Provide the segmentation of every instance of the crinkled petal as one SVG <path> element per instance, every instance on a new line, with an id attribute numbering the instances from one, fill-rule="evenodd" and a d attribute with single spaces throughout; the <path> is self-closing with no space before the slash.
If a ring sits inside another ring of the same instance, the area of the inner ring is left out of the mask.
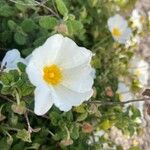
<path id="1" fill-rule="evenodd" d="M 5 65 L 6 69 L 4 70 L 8 70 L 17 69 L 17 64 L 18 62 L 22 62 L 22 63 L 26 64 L 26 62 L 22 57 L 21 59 L 20 53 L 17 49 L 13 49 L 13 50 L 8 51 L 2 61 L 1 67 L 2 69 Z"/>
<path id="2" fill-rule="evenodd" d="M 34 65 L 32 61 L 29 61 L 31 62 L 27 65 L 26 70 L 26 72 L 30 81 L 33 85 L 38 86 L 42 84 L 44 84 L 44 82 L 41 70 L 38 69 L 37 66 Z"/>
<path id="3" fill-rule="evenodd" d="M 124 44 L 128 41 L 126 40 L 129 40 L 132 34 L 132 32 L 130 28 L 127 28 L 121 36 L 122 37 L 118 38 L 118 42 Z"/>
<path id="4" fill-rule="evenodd" d="M 70 69 L 67 69 L 63 71 L 63 73 L 64 77 L 62 82 L 61 84 L 68 88 L 69 89 L 70 89 L 77 92 L 86 92 L 91 90 L 93 83 L 93 78 L 91 74 L 93 70 L 89 65 L 87 66 L 82 66 Z"/>
<path id="5" fill-rule="evenodd" d="M 53 87 L 54 89 L 54 91 L 52 92 L 54 104 L 61 110 L 64 111 L 69 111 L 72 107 L 73 106 L 77 106 L 81 104 L 82 104 L 82 102 L 87 100 L 90 99 L 91 95 L 92 97 L 93 91 L 93 90 L 88 91 L 83 93 L 76 92 L 69 89 L 61 85 L 59 86 Z"/>
<path id="6" fill-rule="evenodd" d="M 25 59 L 25 60 L 27 63 L 27 65 L 30 61 L 32 57 L 32 54 L 28 55 Z"/>
<path id="7" fill-rule="evenodd" d="M 59 34 L 56 34 L 52 36 L 47 39 L 45 43 L 41 46 L 35 49 L 32 53 L 32 59 L 29 61 L 33 61 L 34 65 L 35 65 L 40 69 L 42 69 L 44 65 L 48 65 L 53 64 L 56 58 L 57 54 L 61 48 L 62 43 L 63 39 L 63 36 Z"/>
<path id="8" fill-rule="evenodd" d="M 72 68 L 85 64 L 89 63 L 91 61 L 92 53 L 92 52 L 83 47 L 79 47 L 74 41 L 66 37 L 64 37 L 62 45 L 60 50 L 58 54 L 55 62 L 61 67 L 66 69 L 71 68 Z"/>
<path id="9" fill-rule="evenodd" d="M 50 93 L 51 93 L 49 88 L 46 86 L 39 86 L 41 87 L 36 87 L 35 92 L 34 90 L 35 100 L 34 111 L 36 115 L 43 115 L 52 107 L 53 103 L 53 101 Z"/>
<path id="10" fill-rule="evenodd" d="M 122 31 L 124 31 L 127 27 L 127 22 L 123 17 L 118 14 L 117 14 L 114 16 L 109 18 L 107 23 L 108 23 L 109 30 L 110 30 L 111 32 L 114 27 L 118 28 Z"/>

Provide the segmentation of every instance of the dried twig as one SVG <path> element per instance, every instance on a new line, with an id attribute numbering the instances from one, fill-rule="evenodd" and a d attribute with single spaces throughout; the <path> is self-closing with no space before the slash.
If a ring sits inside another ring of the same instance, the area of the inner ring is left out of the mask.
<path id="1" fill-rule="evenodd" d="M 91 103 L 103 105 L 124 105 L 130 103 L 138 102 L 145 101 L 150 101 L 150 98 L 143 98 L 139 99 L 135 99 L 122 102 L 110 101 L 105 101 L 105 102 L 97 100 L 89 101 L 85 102 L 87 103 Z"/>
<path id="2" fill-rule="evenodd" d="M 30 124 L 27 112 L 24 114 L 27 124 L 29 133 L 32 133 L 33 130 Z"/>
<path id="3" fill-rule="evenodd" d="M 20 5 L 29 6 L 40 6 L 46 9 L 50 12 L 56 17 L 60 19 L 60 16 L 50 8 L 45 5 L 45 4 L 47 1 L 47 0 L 39 2 L 38 1 L 34 1 L 34 3 L 26 3 L 18 2 L 14 0 L 9 0 L 9 1 Z"/>
<path id="4" fill-rule="evenodd" d="M 113 101 L 115 102 L 108 101 L 102 102 L 104 101 L 96 100 L 90 101 L 84 102 L 88 104 L 93 104 L 108 105 L 124 105 L 130 103 L 139 102 L 146 101 L 150 101 L 150 98 L 143 98 L 139 99 L 135 99 L 122 102 L 117 102 Z M 16 102 L 11 99 L 1 94 L 0 95 L 1 98 L 6 100 L 12 103 L 14 103 Z M 33 113 L 31 114 L 35 114 L 33 110 L 32 112 L 32 110 L 27 108 L 27 111 Z M 50 118 L 46 115 L 44 115 L 40 117 L 42 117 L 48 119 Z M 27 118 L 26 119 L 27 121 Z"/>

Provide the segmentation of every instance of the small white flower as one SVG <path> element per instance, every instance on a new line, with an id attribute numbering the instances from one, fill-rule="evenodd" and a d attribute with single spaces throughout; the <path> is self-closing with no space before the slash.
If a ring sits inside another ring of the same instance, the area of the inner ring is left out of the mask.
<path id="1" fill-rule="evenodd" d="M 134 9 L 132 12 L 131 18 L 130 19 L 132 23 L 132 25 L 133 27 L 138 29 L 139 32 L 141 32 L 143 27 L 142 22 L 142 17 L 137 9 Z"/>
<path id="2" fill-rule="evenodd" d="M 9 51 L 8 51 L 2 61 L 1 65 L 1 69 L 5 71 L 6 72 L 10 70 L 18 69 L 17 68 L 17 63 L 20 62 L 24 63 L 24 64 L 28 63 L 24 60 L 26 59 L 21 58 L 20 53 L 17 49 L 13 49 Z"/>
<path id="3" fill-rule="evenodd" d="M 134 96 L 130 90 L 130 87 L 123 82 L 119 82 L 118 84 L 118 88 L 117 93 L 118 93 L 120 97 L 119 97 L 121 101 L 125 102 L 126 101 L 134 99 Z"/>
<path id="4" fill-rule="evenodd" d="M 138 56 L 134 56 L 131 60 L 129 64 L 129 72 L 134 75 L 136 75 L 141 85 L 142 86 L 146 86 L 148 84 L 149 74 L 149 70 L 148 72 L 149 67 L 148 63 L 140 57 Z"/>
<path id="5" fill-rule="evenodd" d="M 134 36 L 131 38 L 126 42 L 125 47 L 128 48 L 132 46 L 139 45 L 140 43 L 140 38 L 137 34 L 136 36 Z"/>
<path id="6" fill-rule="evenodd" d="M 47 40 L 43 45 L 37 48 L 33 51 L 28 65 L 26 71 L 30 80 L 32 84 L 36 86 L 35 93 L 34 91 L 35 97 L 35 101 L 34 112 L 38 115 L 42 115 L 46 113 L 50 109 L 53 104 L 63 111 L 68 111 L 73 107 L 71 106 L 76 106 L 80 105 L 83 101 L 87 100 L 92 96 L 93 92 L 92 88 L 93 82 L 93 78 L 91 75 L 92 69 L 90 64 L 92 53 L 88 50 L 86 48 L 77 46 L 75 42 L 72 40 L 59 34 L 56 34 L 47 39 Z"/>
<path id="7" fill-rule="evenodd" d="M 109 18 L 108 21 L 108 25 L 109 29 L 112 34 L 113 38 L 120 43 L 125 44 L 128 39 L 129 41 L 129 39 L 131 35 L 131 30 L 128 26 L 128 24 L 126 20 L 121 16 L 118 14 L 117 14 L 114 16 Z"/>

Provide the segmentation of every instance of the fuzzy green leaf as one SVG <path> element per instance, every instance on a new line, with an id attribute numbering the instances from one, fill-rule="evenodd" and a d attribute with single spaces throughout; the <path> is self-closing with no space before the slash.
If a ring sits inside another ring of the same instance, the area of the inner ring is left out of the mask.
<path id="1" fill-rule="evenodd" d="M 42 16 L 39 21 L 40 26 L 46 29 L 53 29 L 57 24 L 57 19 L 53 17 L 49 16 Z"/>
<path id="2" fill-rule="evenodd" d="M 56 0 L 56 4 L 57 8 L 60 13 L 60 14 L 64 16 L 68 14 L 68 10 L 64 2 L 62 1 L 64 0 Z"/>
<path id="3" fill-rule="evenodd" d="M 30 132 L 24 129 L 23 130 L 19 130 L 17 133 L 16 137 L 22 140 L 22 141 L 29 142 L 29 143 L 33 141 L 31 141 L 31 136 Z"/>

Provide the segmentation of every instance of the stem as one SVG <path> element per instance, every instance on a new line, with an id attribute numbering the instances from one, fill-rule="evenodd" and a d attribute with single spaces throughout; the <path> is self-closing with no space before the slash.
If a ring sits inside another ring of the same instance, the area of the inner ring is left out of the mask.
<path id="1" fill-rule="evenodd" d="M 15 91 L 15 93 L 17 104 L 18 105 L 20 105 L 20 98 L 18 93 L 16 89 Z"/>
<path id="2" fill-rule="evenodd" d="M 55 136 L 49 129 L 48 132 L 49 133 L 53 136 Z"/>
<path id="3" fill-rule="evenodd" d="M 9 1 L 20 5 L 29 6 L 37 6 L 37 4 L 31 3 L 26 3 L 18 2 L 14 0 L 9 0 Z"/>
<path id="4" fill-rule="evenodd" d="M 23 115 L 25 116 L 28 127 L 29 134 L 30 132 L 31 134 L 33 130 L 30 124 L 27 112 Z"/>
<path id="5" fill-rule="evenodd" d="M 92 104 L 93 102 L 93 104 L 108 105 L 124 105 L 129 103 L 138 102 L 146 101 L 150 101 L 150 98 L 142 98 L 140 99 L 136 99 L 130 100 L 123 102 L 113 102 L 107 101 L 103 102 L 99 100 L 96 100 L 84 102 L 84 103 L 88 104 Z M 7 97 L 1 94 L 0 93 L 0 97 L 3 99 L 8 101 L 12 103 L 16 103 L 14 101 Z M 33 113 L 31 114 L 35 114 L 34 111 L 31 110 L 27 108 L 27 111 Z M 44 115 L 40 117 L 48 119 L 50 118 L 46 115 Z"/>
<path id="6" fill-rule="evenodd" d="M 60 19 L 60 16 L 56 13 L 50 8 L 45 5 L 43 4 L 45 3 L 41 3 L 37 1 L 35 1 L 36 4 L 48 10 L 49 11 L 55 16 Z"/>
<path id="7" fill-rule="evenodd" d="M 26 3 L 18 2 L 14 0 L 9 0 L 9 1 L 20 5 L 31 6 L 40 6 L 48 10 L 49 11 L 55 16 L 60 19 L 60 16 L 56 13 L 50 8 L 45 5 L 44 5 L 47 1 L 47 0 L 43 2 L 39 3 L 41 2 L 35 1 L 33 2 L 35 3 Z"/>
<path id="8" fill-rule="evenodd" d="M 109 102 L 107 101 L 103 102 L 98 100 L 88 101 L 85 103 L 91 103 L 103 105 L 124 105 L 130 103 L 138 102 L 145 101 L 150 101 L 150 98 L 142 98 L 140 99 L 135 99 L 122 102 Z"/>
<path id="9" fill-rule="evenodd" d="M 15 131 L 19 131 L 21 129 L 15 128 L 4 126 L 2 127 L 5 129 Z"/>
<path id="10" fill-rule="evenodd" d="M 67 132 L 67 140 L 71 139 L 70 138 L 70 133 L 67 127 L 65 125 L 65 128 Z"/>

